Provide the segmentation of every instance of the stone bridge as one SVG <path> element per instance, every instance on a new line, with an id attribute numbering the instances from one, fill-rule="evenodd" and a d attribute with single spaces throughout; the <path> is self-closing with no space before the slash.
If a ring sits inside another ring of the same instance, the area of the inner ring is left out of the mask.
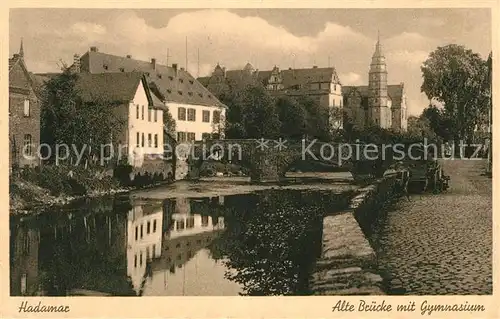
<path id="1" fill-rule="evenodd" d="M 191 179 L 199 178 L 200 169 L 203 161 L 214 159 L 231 162 L 249 168 L 252 182 L 279 182 L 284 178 L 286 173 L 293 164 L 300 160 L 311 161 L 319 161 L 343 168 L 351 172 L 355 180 L 382 176 L 390 161 L 386 160 L 367 160 L 364 156 L 362 144 L 327 143 L 316 140 L 296 140 L 246 139 L 229 139 L 225 140 L 212 140 L 198 141 L 191 145 L 187 158 L 189 168 L 187 176 Z"/>

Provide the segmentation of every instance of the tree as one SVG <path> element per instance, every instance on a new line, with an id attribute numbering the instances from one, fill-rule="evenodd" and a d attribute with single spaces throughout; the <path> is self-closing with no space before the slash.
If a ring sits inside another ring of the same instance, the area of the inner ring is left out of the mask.
<path id="1" fill-rule="evenodd" d="M 408 119 L 408 135 L 416 139 L 421 139 L 426 138 L 430 140 L 436 140 L 436 134 L 431 127 L 430 122 L 426 117 L 422 117 L 410 116 Z"/>
<path id="2" fill-rule="evenodd" d="M 307 132 L 307 120 L 308 114 L 304 107 L 298 103 L 295 99 L 291 98 L 284 96 L 286 97 L 281 97 L 276 100 L 276 106 L 279 116 L 281 123 L 281 136 L 284 137 L 294 139 L 302 139 Z"/>
<path id="3" fill-rule="evenodd" d="M 452 44 L 439 48 L 432 52 L 421 68 L 424 80 L 420 90 L 431 100 L 435 100 L 444 103 L 445 113 L 452 123 L 452 136 L 458 140 L 470 140 L 476 127 L 487 112 L 488 96 L 491 80 L 488 76 L 488 67 L 486 62 L 476 53 L 460 45 Z"/>
<path id="4" fill-rule="evenodd" d="M 176 122 L 169 109 L 163 111 L 163 119 L 164 127 L 169 134 L 175 137 L 176 135 Z"/>
<path id="5" fill-rule="evenodd" d="M 75 147 L 79 152 L 83 152 L 83 158 L 86 164 L 89 158 L 99 158 L 102 146 L 111 143 L 113 138 L 112 134 L 122 129 L 126 121 L 115 112 L 114 103 L 103 101 L 101 97 L 94 97 L 91 102 L 83 102 L 79 96 L 76 87 L 79 75 L 71 72 L 67 67 L 60 75 L 54 77 L 47 82 L 42 95 L 41 120 L 41 136 L 42 142 L 52 146 L 54 156 L 56 145 L 66 145 L 69 149 L 71 162 L 77 155 L 71 148 Z"/>
<path id="6" fill-rule="evenodd" d="M 298 103 L 304 107 L 307 112 L 307 134 L 312 138 L 316 138 L 323 141 L 329 141 L 331 136 L 330 134 L 331 130 L 329 120 L 329 109 L 322 106 L 310 97 L 306 95 L 304 95 L 297 98 Z"/>
<path id="7" fill-rule="evenodd" d="M 453 138 L 452 134 L 452 121 L 444 111 L 433 105 L 431 105 L 422 112 L 420 118 L 428 120 L 430 128 L 434 131 L 435 134 L 444 140 L 449 140 Z"/>

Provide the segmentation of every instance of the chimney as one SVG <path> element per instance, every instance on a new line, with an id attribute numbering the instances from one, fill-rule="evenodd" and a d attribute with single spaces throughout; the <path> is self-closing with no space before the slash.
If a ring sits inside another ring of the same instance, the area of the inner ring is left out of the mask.
<path id="1" fill-rule="evenodd" d="M 80 60 L 80 56 L 78 54 L 74 54 L 73 67 L 73 72 L 78 73 L 80 73 L 81 69 Z"/>
<path id="2" fill-rule="evenodd" d="M 157 69 L 156 68 L 156 60 L 157 59 L 153 58 L 152 57 L 151 62 L 153 70 Z"/>
<path id="3" fill-rule="evenodd" d="M 96 46 L 92 46 L 91 48 L 90 46 L 90 51 L 93 52 L 98 52 L 98 48 Z"/>
<path id="4" fill-rule="evenodd" d="M 126 55 L 127 58 L 131 59 L 132 57 L 132 55 Z"/>
<path id="5" fill-rule="evenodd" d="M 176 75 L 177 75 L 178 71 L 178 66 L 175 62 L 175 64 L 172 64 L 172 68 L 173 68 Z"/>

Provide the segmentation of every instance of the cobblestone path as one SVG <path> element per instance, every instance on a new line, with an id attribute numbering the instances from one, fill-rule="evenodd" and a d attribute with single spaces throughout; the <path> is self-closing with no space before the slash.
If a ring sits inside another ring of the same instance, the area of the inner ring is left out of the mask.
<path id="1" fill-rule="evenodd" d="M 383 271 L 396 279 L 389 287 L 399 284 L 407 295 L 434 295 L 451 294 L 455 295 L 484 294 L 492 294 L 492 180 L 482 175 L 486 161 L 449 160 L 443 162 L 444 172 L 451 176 L 450 189 L 441 195 L 423 194 L 413 194 L 410 202 L 403 198 L 387 213 L 372 241 L 379 255 L 379 263 Z"/>

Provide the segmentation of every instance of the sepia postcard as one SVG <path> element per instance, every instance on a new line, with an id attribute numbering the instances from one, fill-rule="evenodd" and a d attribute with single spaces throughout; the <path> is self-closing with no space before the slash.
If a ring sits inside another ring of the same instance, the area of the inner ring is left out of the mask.
<path id="1" fill-rule="evenodd" d="M 220 318 L 356 318 L 361 317 L 500 318 L 500 308 L 494 287 L 495 231 L 493 210 L 494 110 L 499 92 L 498 67 L 499 1 L 447 2 L 387 1 L 325 2 L 261 2 L 221 3 L 117 2 L 43 3 L 13 2 L 2 9 L 2 132 L 2 203 L 5 207 L 2 224 L 2 293 L 0 309 L 1 317 Z"/>

